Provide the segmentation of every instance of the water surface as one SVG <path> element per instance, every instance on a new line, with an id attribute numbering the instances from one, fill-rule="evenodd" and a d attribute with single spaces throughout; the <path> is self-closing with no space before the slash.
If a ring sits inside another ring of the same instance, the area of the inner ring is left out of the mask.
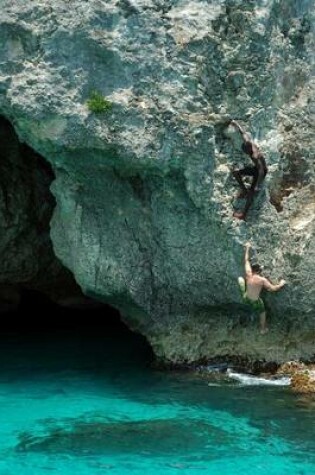
<path id="1" fill-rule="evenodd" d="M 106 335 L 104 329 L 93 333 L 86 332 L 28 335 L 9 334 L 2 336 L 0 350 L 0 475 L 44 475 L 58 473 L 63 475 L 140 474 L 224 474 L 315 475 L 315 459 L 314 402 L 292 394 L 288 387 L 276 387 L 243 385 L 237 381 L 222 382 L 210 381 L 201 376 L 184 373 L 164 373 L 151 369 L 148 363 L 148 352 L 142 341 L 127 333 Z"/>

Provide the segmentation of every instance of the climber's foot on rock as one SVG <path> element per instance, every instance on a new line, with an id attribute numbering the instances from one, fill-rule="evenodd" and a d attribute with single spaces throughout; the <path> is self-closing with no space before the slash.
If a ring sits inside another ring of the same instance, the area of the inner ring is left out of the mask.
<path id="1" fill-rule="evenodd" d="M 245 216 L 243 212 L 234 212 L 233 214 L 233 218 L 234 217 L 241 220 L 245 220 Z"/>
<path id="2" fill-rule="evenodd" d="M 241 191 L 237 194 L 236 198 L 239 199 L 246 198 L 248 193 L 247 191 Z"/>

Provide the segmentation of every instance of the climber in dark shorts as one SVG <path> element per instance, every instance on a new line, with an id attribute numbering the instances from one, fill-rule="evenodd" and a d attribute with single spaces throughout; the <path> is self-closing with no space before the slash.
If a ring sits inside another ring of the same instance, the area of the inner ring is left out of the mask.
<path id="1" fill-rule="evenodd" d="M 236 121 L 232 120 L 230 124 L 237 128 L 242 136 L 244 142 L 242 146 L 243 151 L 250 156 L 254 166 L 250 166 L 237 170 L 233 170 L 232 174 L 237 181 L 241 189 L 239 196 L 239 198 L 246 197 L 246 204 L 243 212 L 234 212 L 233 216 L 239 219 L 245 220 L 248 211 L 253 202 L 255 193 L 259 191 L 262 183 L 267 173 L 267 168 L 264 156 L 259 149 L 256 144 L 252 141 L 250 137 Z M 243 181 L 243 176 L 249 176 L 253 177 L 252 183 L 249 189 L 247 189 Z"/>
<path id="2" fill-rule="evenodd" d="M 261 270 L 258 264 L 251 265 L 249 255 L 251 245 L 248 241 L 245 245 L 244 265 L 245 269 L 245 280 L 242 276 L 238 278 L 238 282 L 243 302 L 250 307 L 253 312 L 259 313 L 260 323 L 260 333 L 263 334 L 267 333 L 268 329 L 266 325 L 266 314 L 264 302 L 260 296 L 261 292 L 263 289 L 274 292 L 279 290 L 287 283 L 282 278 L 278 284 L 273 284 L 266 278 L 260 275 Z"/>

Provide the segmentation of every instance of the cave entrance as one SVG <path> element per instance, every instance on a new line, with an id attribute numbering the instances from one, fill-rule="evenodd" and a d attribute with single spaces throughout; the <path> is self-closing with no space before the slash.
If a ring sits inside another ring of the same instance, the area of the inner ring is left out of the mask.
<path id="1" fill-rule="evenodd" d="M 153 360 L 153 352 L 145 337 L 130 330 L 122 320 L 119 312 L 109 305 L 100 303 L 84 296 L 67 306 L 57 304 L 41 292 L 22 289 L 19 306 L 15 310 L 2 314 L 2 321 L 0 329 L 0 356 L 1 360 L 17 354 L 29 360 L 29 365 L 37 367 L 46 361 L 51 366 L 57 365 L 58 369 L 70 369 L 74 367 L 98 368 L 107 367 L 112 365 L 122 367 L 129 366 L 145 367 L 150 366 Z"/>
<path id="2" fill-rule="evenodd" d="M 48 347 L 65 355 L 65 361 L 69 361 L 66 349 L 71 347 L 79 359 L 82 352 L 92 355 L 94 349 L 99 352 L 99 361 L 108 360 L 128 353 L 131 358 L 139 358 L 147 361 L 152 358 L 151 348 L 144 337 L 129 330 L 120 317 L 119 312 L 112 307 L 84 297 L 71 272 L 64 267 L 54 254 L 50 236 L 50 221 L 56 201 L 50 191 L 50 186 L 55 177 L 50 164 L 34 150 L 20 141 L 11 123 L 0 115 L 0 241 L 1 246 L 0 287 L 0 355 L 7 359 L 7 351 L 17 351 L 23 347 L 28 355 L 27 345 L 38 354 L 38 360 L 44 355 L 43 351 Z"/>

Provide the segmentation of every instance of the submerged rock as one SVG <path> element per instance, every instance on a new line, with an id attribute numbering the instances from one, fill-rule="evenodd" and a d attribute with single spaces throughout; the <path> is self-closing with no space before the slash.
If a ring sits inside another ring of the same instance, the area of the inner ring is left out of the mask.
<path id="1" fill-rule="evenodd" d="M 19 452 L 40 452 L 54 454 L 68 453 L 79 456 L 102 455 L 120 453 L 136 453 L 159 456 L 180 451 L 185 453 L 188 445 L 191 450 L 218 440 L 224 445 L 230 443 L 233 438 L 227 431 L 214 426 L 207 421 L 186 419 L 159 419 L 155 420 L 117 421 L 99 422 L 95 421 L 83 422 L 78 421 L 68 426 L 51 429 L 46 435 L 37 436 L 30 433 L 23 433 L 19 435 L 20 440 L 16 448 Z"/>
<path id="2" fill-rule="evenodd" d="M 240 355 L 251 359 L 280 362 L 299 357 L 311 358 L 314 354 L 315 204 L 314 173 L 314 0 L 289 0 L 283 2 L 212 0 L 162 1 L 72 0 L 71 9 L 65 0 L 24 2 L 4 0 L 1 13 L 0 112 L 13 123 L 20 138 L 50 162 L 56 176 L 52 189 L 57 203 L 51 225 L 51 234 L 56 255 L 73 273 L 84 293 L 118 308 L 129 326 L 145 335 L 161 360 L 179 363 L 205 360 L 210 357 Z M 237 118 L 254 137 L 265 154 L 269 167 L 264 189 L 257 197 L 245 223 L 232 218 L 233 205 L 244 205 L 234 201 L 235 185 L 230 174 L 232 163 L 249 163 L 242 153 L 239 135 L 226 126 L 229 118 Z M 243 242 L 252 240 L 258 259 L 272 281 L 284 277 L 289 283 L 278 295 L 266 295 L 270 332 L 259 336 L 258 322 L 252 321 L 239 296 L 236 279 L 243 271 Z M 91 108 L 91 97 L 104 98 L 95 109 Z"/>

